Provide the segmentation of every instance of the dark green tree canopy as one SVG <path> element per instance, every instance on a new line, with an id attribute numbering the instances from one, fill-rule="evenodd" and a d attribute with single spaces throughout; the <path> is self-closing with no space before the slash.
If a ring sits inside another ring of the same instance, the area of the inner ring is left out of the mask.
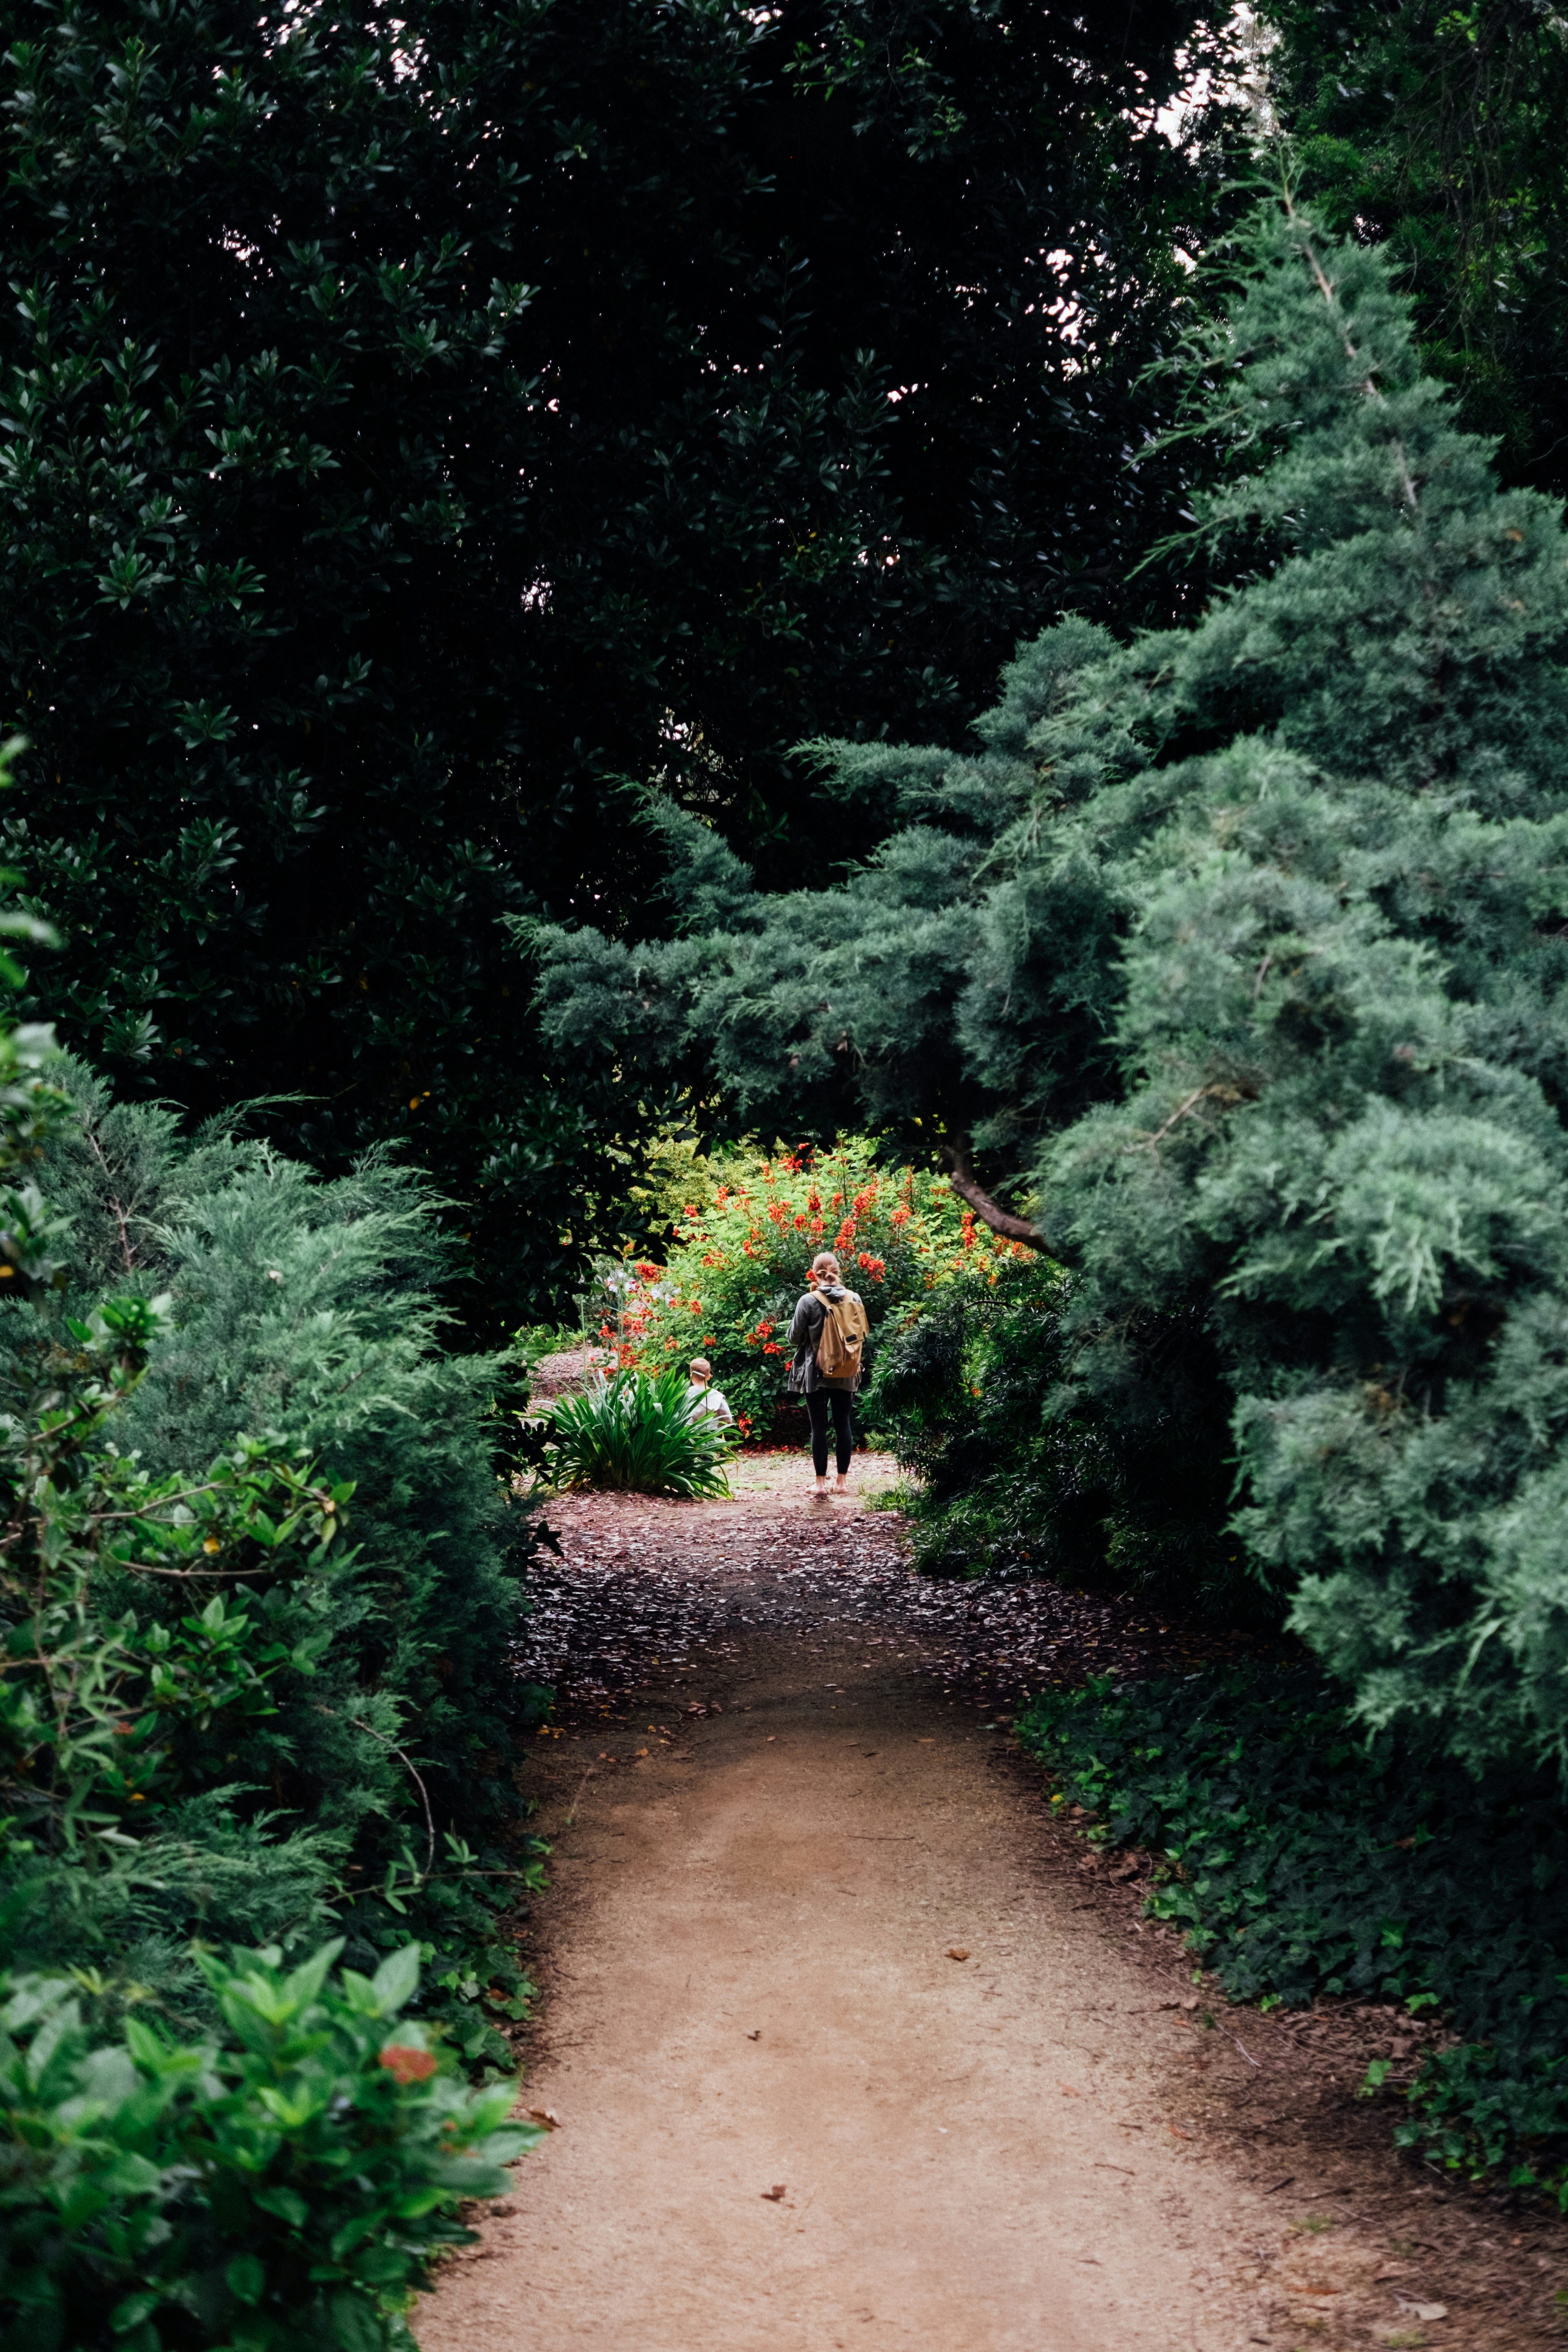
<path id="1" fill-rule="evenodd" d="M 5 22 L 5 259 L 13 292 L 0 333 L 0 662 L 8 709 L 33 740 L 13 855 L 67 941 L 51 983 L 65 1037 L 130 1083 L 198 1109 L 302 1087 L 311 1102 L 273 1114 L 285 1140 L 335 1166 L 368 1138 L 405 1134 L 464 1200 L 493 1295 L 551 1280 L 563 1194 L 586 1214 L 610 1167 L 604 1108 L 541 1080 L 498 919 L 596 908 L 617 924 L 651 878 L 616 780 L 659 775 L 677 796 L 741 824 L 780 877 L 807 855 L 814 790 L 786 749 L 810 734 L 959 733 L 1011 641 L 1066 600 L 1116 620 L 1169 609 L 1168 581 L 1121 582 L 1181 505 L 1175 467 L 1124 467 L 1162 413 L 1139 373 L 1167 331 L 1177 247 L 1196 247 L 1211 206 L 1207 168 L 1153 121 L 1204 39 L 1194 7 L 1144 0 L 1109 21 L 982 0 L 791 0 L 783 9 L 427 0 L 412 15 L 296 0 L 10 0 Z"/>
<path id="2" fill-rule="evenodd" d="M 1478 0 L 1458 8 L 1436 0 L 1279 0 L 1268 12 L 1279 37 L 1268 62 L 1273 99 L 1299 149 L 1305 189 L 1337 229 L 1386 243 L 1401 283 L 1414 297 L 1424 365 L 1459 390 L 1466 423 L 1498 436 L 1505 474 L 1561 494 L 1568 490 L 1568 324 L 1561 292 L 1561 256 L 1568 240 L 1568 158 L 1562 130 L 1568 114 L 1568 40 L 1560 11 L 1533 0 Z"/>
<path id="3" fill-rule="evenodd" d="M 1244 1487 L 1236 1530 L 1373 1723 L 1431 1712 L 1468 1759 L 1545 1753 L 1568 1765 L 1568 1571 L 1562 1469 L 1567 1427 L 1568 974 L 1568 532 L 1555 501 L 1492 482 L 1488 446 L 1455 425 L 1450 395 L 1421 373 L 1408 312 L 1381 253 L 1331 240 L 1288 202 L 1258 218 L 1226 318 L 1193 342 L 1194 415 L 1220 449 L 1221 485 L 1200 503 L 1198 529 L 1216 565 L 1234 549 L 1243 581 L 1188 628 L 1145 633 L 1121 652 L 1088 623 L 1067 622 L 1019 656 L 972 753 L 841 747 L 847 787 L 874 761 L 897 788 L 910 821 L 839 888 L 765 896 L 679 811 L 662 818 L 667 842 L 702 854 L 698 919 L 722 926 L 642 947 L 560 929 L 537 938 L 546 1024 L 564 1045 L 680 1061 L 755 1109 L 810 1115 L 858 1087 L 872 1114 L 963 1133 L 1032 1189 L 1041 1232 L 1075 1271 L 1067 1369 L 1047 1410 L 1161 1426 L 1173 1444 L 1204 1422 L 1201 1391 L 1224 1396 Z"/>

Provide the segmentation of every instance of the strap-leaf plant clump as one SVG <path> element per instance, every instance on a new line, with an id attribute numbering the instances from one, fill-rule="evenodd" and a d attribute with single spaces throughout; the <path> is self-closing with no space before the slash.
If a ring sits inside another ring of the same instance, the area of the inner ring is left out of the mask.
<path id="1" fill-rule="evenodd" d="M 693 1412 L 686 1367 L 679 1365 L 649 1373 L 627 1367 L 606 1378 L 595 1377 L 584 1393 L 562 1398 L 552 1406 L 543 1429 L 542 1479 L 547 1486 L 569 1488 L 598 1488 L 693 1498 L 727 1496 L 724 1465 L 732 1448 L 734 1433 L 713 1418 Z"/>

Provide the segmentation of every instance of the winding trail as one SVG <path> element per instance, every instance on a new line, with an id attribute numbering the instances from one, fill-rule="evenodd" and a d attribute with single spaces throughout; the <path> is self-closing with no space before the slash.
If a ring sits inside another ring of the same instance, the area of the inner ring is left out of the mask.
<path id="1" fill-rule="evenodd" d="M 814 1506 L 774 1462 L 729 1505 L 677 1506 L 596 1497 L 552 1507 L 573 1574 L 626 1598 L 621 1690 L 580 1688 L 567 1732 L 528 1760 L 553 1853 L 535 1965 L 547 1993 L 528 2090 L 563 2126 L 518 2171 L 518 2193 L 450 2270 L 417 2325 L 425 2352 L 818 2352 L 850 2345 L 903 2352 L 1224 2352 L 1231 2347 L 1431 2343 L 1516 2352 L 1561 2340 L 1549 2292 L 1564 2274 L 1562 2226 L 1455 2199 L 1391 2155 L 1386 2125 L 1350 2102 L 1355 2052 L 1305 2053 L 1288 2021 L 1195 2008 L 1191 1962 L 1044 1812 L 1039 1780 L 992 1718 L 941 1693 L 908 1593 L 894 1521 L 854 1498 Z"/>

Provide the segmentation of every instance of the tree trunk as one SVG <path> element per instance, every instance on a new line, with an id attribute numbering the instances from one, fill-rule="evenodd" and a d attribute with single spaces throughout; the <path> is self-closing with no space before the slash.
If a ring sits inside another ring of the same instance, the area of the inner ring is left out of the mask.
<path id="1" fill-rule="evenodd" d="M 1036 1248 L 1044 1248 L 1044 1236 L 1038 1226 L 1003 1209 L 980 1185 L 974 1176 L 967 1139 L 962 1137 L 942 1146 L 941 1157 L 948 1166 L 952 1188 L 991 1230 L 1005 1238 Z"/>

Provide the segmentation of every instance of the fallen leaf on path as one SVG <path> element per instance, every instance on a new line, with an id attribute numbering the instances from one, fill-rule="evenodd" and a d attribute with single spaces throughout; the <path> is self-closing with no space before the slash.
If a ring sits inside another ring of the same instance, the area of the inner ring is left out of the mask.
<path id="1" fill-rule="evenodd" d="M 776 1738 L 776 1735 L 766 1735 L 765 1744 L 773 1744 Z"/>
<path id="2" fill-rule="evenodd" d="M 754 2042 L 759 2041 L 761 2037 L 761 2029 L 749 2032 L 746 2038 Z"/>
<path id="3" fill-rule="evenodd" d="M 786 2186 L 783 2184 L 778 2184 L 760 2193 L 763 2200 L 769 2201 L 781 2201 L 787 2193 Z"/>
<path id="4" fill-rule="evenodd" d="M 934 1737 L 928 1738 L 922 1737 L 917 1739 L 917 1744 L 934 1744 Z"/>
<path id="5" fill-rule="evenodd" d="M 945 1956 L 956 1961 L 965 1961 L 969 1956 L 968 1948 L 948 1948 Z"/>
<path id="6" fill-rule="evenodd" d="M 553 2110 L 547 2109 L 531 2109 L 527 2112 L 526 2119 L 549 2131 L 553 2131 L 561 2128 L 560 2119 Z"/>
<path id="7" fill-rule="evenodd" d="M 1440 2303 L 1417 2303 L 1397 2295 L 1395 2300 L 1401 2311 L 1407 2315 L 1421 2321 L 1428 2321 L 1443 2319 L 1448 2316 L 1447 2306 Z"/>
<path id="8" fill-rule="evenodd" d="M 1179 2126 L 1173 2124 L 1168 2124 L 1167 2128 L 1173 2136 L 1183 2140 L 1190 2140 L 1191 2135 Z"/>
<path id="9" fill-rule="evenodd" d="M 647 1747 L 637 1749 L 637 1754 L 638 1758 L 646 1758 L 649 1752 Z"/>

